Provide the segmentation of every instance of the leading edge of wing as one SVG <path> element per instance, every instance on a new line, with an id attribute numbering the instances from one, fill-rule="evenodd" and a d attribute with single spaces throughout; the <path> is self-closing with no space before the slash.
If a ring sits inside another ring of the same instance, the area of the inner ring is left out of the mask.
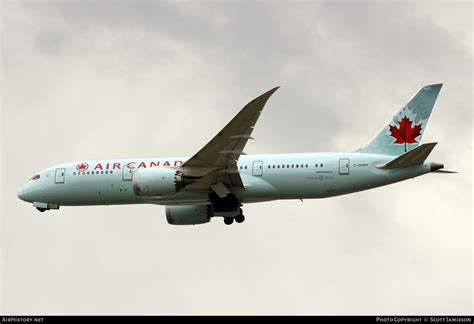
<path id="1" fill-rule="evenodd" d="M 243 149 L 248 140 L 259 117 L 267 101 L 270 97 L 279 87 L 279 85 L 249 102 L 221 131 L 198 152 L 182 165 L 183 168 L 195 167 L 198 168 L 225 168 L 228 164 L 230 160 L 236 162 L 243 152 Z"/>

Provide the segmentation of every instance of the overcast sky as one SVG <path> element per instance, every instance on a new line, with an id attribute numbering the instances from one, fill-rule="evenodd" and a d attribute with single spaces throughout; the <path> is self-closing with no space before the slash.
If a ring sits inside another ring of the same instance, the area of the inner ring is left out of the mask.
<path id="1" fill-rule="evenodd" d="M 473 312 L 472 285 L 472 4 L 468 2 L 254 2 L 112 2 L 23 2 L 2 1 L 1 15 L 2 199 L 1 313 L 42 314 L 463 314 Z M 175 227 L 167 224 L 164 207 L 154 205 L 102 207 L 67 207 L 41 214 L 15 196 L 18 189 L 30 176 L 49 166 L 74 160 L 193 155 L 250 100 L 277 85 L 282 86 L 269 100 L 246 149 L 247 153 L 351 151 L 366 144 L 424 84 L 444 83 L 422 141 L 439 143 L 429 158 L 461 173 L 454 175 L 431 174 L 382 188 L 325 200 L 279 201 L 245 206 L 246 223 L 225 226 L 220 217 L 205 226 Z"/>

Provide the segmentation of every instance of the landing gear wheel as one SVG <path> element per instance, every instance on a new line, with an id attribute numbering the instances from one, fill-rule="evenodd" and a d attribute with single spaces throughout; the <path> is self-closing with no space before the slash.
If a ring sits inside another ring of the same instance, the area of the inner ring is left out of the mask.
<path id="1" fill-rule="evenodd" d="M 245 218 L 245 216 L 241 214 L 235 217 L 235 221 L 238 223 L 240 223 L 244 222 Z"/>
<path id="2" fill-rule="evenodd" d="M 234 219 L 231 217 L 224 217 L 224 223 L 227 225 L 231 225 L 233 223 Z"/>
<path id="3" fill-rule="evenodd" d="M 41 212 L 44 212 L 48 209 L 44 208 L 37 207 L 37 210 Z"/>

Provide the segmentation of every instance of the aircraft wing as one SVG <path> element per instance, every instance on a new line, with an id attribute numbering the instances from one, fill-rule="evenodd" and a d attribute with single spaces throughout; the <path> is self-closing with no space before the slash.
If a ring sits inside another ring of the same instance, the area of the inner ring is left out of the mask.
<path id="1" fill-rule="evenodd" d="M 275 87 L 248 103 L 218 134 L 198 152 L 183 164 L 181 167 L 186 175 L 198 178 L 195 182 L 186 186 L 186 189 L 206 189 L 213 185 L 222 182 L 225 186 L 244 187 L 237 167 L 237 162 L 241 154 L 245 154 L 243 150 L 248 140 L 252 139 L 251 134 L 263 108 L 269 98 L 279 87 Z"/>

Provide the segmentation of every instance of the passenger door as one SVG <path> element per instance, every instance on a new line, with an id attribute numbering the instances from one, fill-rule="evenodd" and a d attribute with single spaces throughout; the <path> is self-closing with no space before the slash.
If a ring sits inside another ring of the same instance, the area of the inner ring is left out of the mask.
<path id="1" fill-rule="evenodd" d="M 350 160 L 348 159 L 340 159 L 339 162 L 339 174 L 342 175 L 348 175 L 349 173 L 349 164 Z"/>
<path id="2" fill-rule="evenodd" d="M 253 164 L 253 176 L 262 176 L 263 172 L 263 161 L 254 161 Z"/>
<path id="3" fill-rule="evenodd" d="M 122 169 L 122 180 L 125 181 L 131 181 L 132 179 L 133 169 L 129 168 L 125 165 Z"/>
<path id="4" fill-rule="evenodd" d="M 57 168 L 55 172 L 55 182 L 56 184 L 60 184 L 65 182 L 65 168 Z"/>

